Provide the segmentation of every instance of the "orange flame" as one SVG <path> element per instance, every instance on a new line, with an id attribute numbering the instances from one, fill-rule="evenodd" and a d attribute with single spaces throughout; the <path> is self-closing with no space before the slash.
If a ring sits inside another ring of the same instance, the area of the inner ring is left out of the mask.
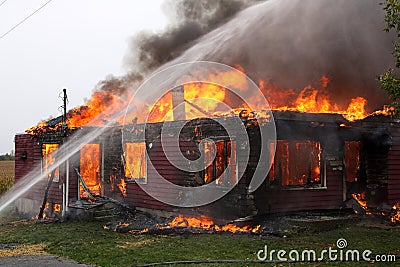
<path id="1" fill-rule="evenodd" d="M 58 130 L 61 126 L 61 124 L 58 124 L 52 127 L 48 125 L 46 121 L 42 121 L 37 124 L 37 125 L 30 128 L 25 131 L 27 133 L 33 135 L 37 135 L 41 133 L 53 132 L 54 131 Z"/>
<path id="2" fill-rule="evenodd" d="M 100 144 L 86 144 L 81 148 L 80 155 L 81 156 L 80 163 L 80 173 L 85 183 L 89 189 L 91 193 L 97 195 L 101 195 L 100 159 Z M 80 193 L 81 197 L 85 197 L 86 193 L 82 185 L 80 185 Z"/>
<path id="3" fill-rule="evenodd" d="M 364 108 L 367 102 L 366 99 L 365 99 L 361 97 L 357 97 L 357 98 L 352 99 L 346 111 L 347 112 L 343 114 L 346 119 L 350 121 L 359 120 L 365 118 L 366 114 L 365 108 Z"/>
<path id="4" fill-rule="evenodd" d="M 241 227 L 234 224 L 229 224 L 221 226 L 216 225 L 212 219 L 208 217 L 203 215 L 198 218 L 192 217 L 186 217 L 181 214 L 176 217 L 166 226 L 161 228 L 173 228 L 178 227 L 191 228 L 195 228 L 207 230 L 213 230 L 219 232 L 243 233 L 257 233 L 260 229 L 260 225 L 256 226 L 257 227 L 245 226 Z"/>
<path id="5" fill-rule="evenodd" d="M 60 212 L 61 210 L 61 205 L 59 204 L 54 204 L 54 208 L 53 206 L 54 210 L 54 212 Z"/>
<path id="6" fill-rule="evenodd" d="M 121 110 L 127 103 L 130 97 L 124 97 L 118 96 L 110 92 L 94 92 L 90 100 L 86 102 L 83 106 L 78 107 L 70 111 L 67 116 L 67 123 L 69 127 L 73 128 L 83 126 L 102 126 L 113 117 L 113 115 Z"/>
<path id="7" fill-rule="evenodd" d="M 327 76 L 323 76 L 320 80 L 319 88 L 315 88 L 310 85 L 306 86 L 297 96 L 293 89 L 280 89 L 269 83 L 264 81 L 260 81 L 259 86 L 266 97 L 270 105 L 272 110 L 291 111 L 314 113 L 335 113 L 343 115 L 347 120 L 351 121 L 363 119 L 368 115 L 365 108 L 367 101 L 361 97 L 357 97 L 351 100 L 348 107 L 343 108 L 331 101 L 329 96 L 326 91 L 326 89 L 329 84 L 330 80 Z"/>
<path id="8" fill-rule="evenodd" d="M 126 193 L 126 184 L 125 179 L 121 179 L 121 182 L 118 184 L 117 185 L 123 196 L 125 197 L 127 196 Z"/>
<path id="9" fill-rule="evenodd" d="M 44 160 L 43 169 L 44 173 L 47 173 L 49 168 L 54 164 L 56 160 L 55 155 L 59 146 L 58 144 L 43 144 L 42 151 L 42 156 Z M 54 171 L 53 173 L 49 173 L 47 174 L 47 178 L 49 178 L 53 175 L 55 177 L 59 177 L 59 168 L 57 167 Z"/>
<path id="10" fill-rule="evenodd" d="M 389 218 L 390 222 L 393 223 L 400 223 L 400 205 L 399 203 L 395 203 L 397 204 L 394 204 L 390 213 Z"/>
<path id="11" fill-rule="evenodd" d="M 124 178 L 116 178 L 118 177 L 114 174 L 113 173 L 110 177 L 110 186 L 111 192 L 114 192 L 116 188 L 117 187 L 123 196 L 126 197 L 126 187 L 127 185 Z M 119 180 L 119 183 L 117 183 L 117 180 Z"/>
<path id="12" fill-rule="evenodd" d="M 335 113 L 340 114 L 350 121 L 363 119 L 367 114 L 365 109 L 366 99 L 359 97 L 350 100 L 349 106 L 341 106 L 331 101 L 328 88 L 331 79 L 323 75 L 316 86 L 308 85 L 298 93 L 293 89 L 287 89 L 279 88 L 268 80 L 258 81 L 261 91 L 268 102 L 272 110 L 305 112 L 310 113 Z M 227 107 L 219 102 L 227 103 L 234 110 L 247 107 L 245 103 L 227 89 L 220 86 L 219 84 L 237 89 L 244 92 L 250 87 L 244 75 L 234 71 L 218 71 L 213 70 L 202 80 L 212 80 L 216 84 L 195 82 L 185 83 L 185 77 L 182 77 L 184 92 L 186 115 L 187 119 L 214 116 L 228 116 L 238 113 L 227 112 Z M 67 118 L 67 125 L 71 128 L 83 126 L 103 126 L 106 122 L 111 120 L 117 112 L 124 109 L 130 99 L 129 93 L 124 93 L 123 97 L 111 92 L 98 91 L 93 93 L 91 99 L 82 106 L 69 111 Z M 150 112 L 149 118 L 143 118 L 145 112 L 134 112 L 137 114 L 127 114 L 127 121 L 134 119 L 138 122 L 160 122 L 172 120 L 172 94 L 168 92 L 152 106 L 143 102 L 143 107 L 147 107 Z M 37 126 L 27 129 L 27 133 L 34 134 L 57 130 L 63 122 L 51 127 L 44 122 L 40 122 Z M 266 109 L 261 99 L 252 99 L 258 96 L 250 96 L 250 102 L 256 105 L 256 109 L 261 111 Z M 242 67 L 236 66 L 240 71 L 244 72 Z M 122 123 L 122 117 L 115 122 Z"/>
<path id="13" fill-rule="evenodd" d="M 365 192 L 363 192 L 359 194 L 357 193 L 353 193 L 352 196 L 366 212 L 366 214 L 371 214 L 371 213 L 368 208 L 366 199 Z M 357 211 L 354 212 L 357 213 Z"/>

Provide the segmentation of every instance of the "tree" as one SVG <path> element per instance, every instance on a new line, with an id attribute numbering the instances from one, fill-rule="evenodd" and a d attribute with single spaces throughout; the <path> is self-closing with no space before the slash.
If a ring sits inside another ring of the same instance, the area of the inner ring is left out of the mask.
<path id="1" fill-rule="evenodd" d="M 381 86 L 388 94 L 392 102 L 392 106 L 394 107 L 394 115 L 399 116 L 400 114 L 400 41 L 400 0 L 385 0 L 382 4 L 386 12 L 385 17 L 386 27 L 384 30 L 387 32 L 394 31 L 396 35 L 396 39 L 393 43 L 393 53 L 395 60 L 395 67 L 386 71 L 383 75 L 378 76 Z"/>
<path id="2" fill-rule="evenodd" d="M 0 161 L 13 161 L 15 159 L 14 155 L 6 153 L 7 154 L 1 155 L 0 156 Z"/>

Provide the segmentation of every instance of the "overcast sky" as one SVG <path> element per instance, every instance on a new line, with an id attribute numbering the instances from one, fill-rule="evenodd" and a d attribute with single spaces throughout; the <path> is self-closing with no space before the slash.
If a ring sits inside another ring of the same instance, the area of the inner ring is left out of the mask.
<path id="1" fill-rule="evenodd" d="M 167 24 L 167 19 L 161 9 L 162 0 L 139 1 L 125 0 L 53 0 L 27 21 L 0 40 L 0 86 L 1 90 L 0 103 L 0 154 L 9 153 L 14 147 L 13 138 L 16 133 L 23 133 L 25 129 L 35 125 L 42 119 L 60 115 L 58 109 L 62 102 L 58 97 L 63 88 L 67 88 L 69 97 L 69 108 L 82 105 L 85 98 L 89 98 L 95 85 L 109 74 L 120 75 L 125 73 L 123 66 L 123 57 L 127 52 L 129 38 L 141 30 L 154 31 L 159 31 Z M 7 0 L 0 8 L 0 36 L 44 4 L 48 0 Z"/>

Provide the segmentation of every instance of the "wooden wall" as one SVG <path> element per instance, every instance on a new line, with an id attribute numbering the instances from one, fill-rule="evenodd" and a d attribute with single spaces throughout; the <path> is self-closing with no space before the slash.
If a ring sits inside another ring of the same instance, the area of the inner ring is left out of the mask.
<path id="1" fill-rule="evenodd" d="M 29 181 L 36 178 L 33 171 L 37 168 L 38 172 L 35 172 L 35 174 L 40 173 L 41 160 L 42 156 L 42 150 L 41 145 L 36 142 L 30 135 L 26 134 L 19 134 L 15 136 L 15 183 Z M 44 195 L 44 191 L 46 184 L 46 180 L 44 179 L 34 185 L 23 197 L 36 200 L 42 200 Z M 22 158 L 26 155 L 26 159 Z"/>
<path id="2" fill-rule="evenodd" d="M 339 209 L 346 197 L 344 181 L 343 151 L 345 141 L 361 140 L 369 148 L 368 142 L 386 142 L 382 137 L 370 137 L 375 131 L 375 125 L 380 128 L 379 122 L 359 123 L 352 127 L 343 127 L 344 120 L 341 116 L 329 115 L 296 114 L 288 112 L 275 115 L 277 138 L 281 140 L 311 140 L 320 142 L 322 148 L 321 169 L 325 175 L 326 187 L 320 188 L 294 188 L 272 187 L 266 181 L 254 194 L 248 193 L 248 186 L 259 161 L 260 143 L 259 124 L 246 123 L 247 134 L 251 143 L 247 144 L 238 142 L 237 147 L 250 146 L 250 161 L 246 165 L 246 158 L 239 153 L 237 158 L 239 169 L 245 170 L 243 177 L 239 177 L 239 184 L 223 198 L 208 205 L 196 208 L 181 209 L 161 202 L 150 196 L 134 181 L 127 182 L 125 196 L 115 189 L 115 185 L 111 184 L 110 177 L 115 176 L 119 179 L 125 179 L 122 155 L 122 129 L 118 127 L 111 128 L 92 143 L 100 143 L 104 154 L 103 179 L 104 195 L 123 201 L 128 204 L 137 207 L 193 214 L 199 213 L 229 219 L 251 215 L 306 210 Z M 166 157 L 165 152 L 172 152 L 175 148 L 172 140 L 178 138 L 181 153 L 189 159 L 196 159 L 199 154 L 199 139 L 210 138 L 215 140 L 228 139 L 227 133 L 217 121 L 204 119 L 198 119 L 187 123 L 179 135 L 167 137 L 162 148 L 160 136 L 162 123 L 148 124 L 145 137 L 143 125 L 134 126 L 130 131 L 132 140 L 127 139 L 123 141 L 145 141 L 148 155 L 153 166 L 147 162 L 147 184 L 143 185 L 159 195 L 172 201 L 180 197 L 181 191 L 165 189 L 158 179 L 158 174 L 172 183 L 182 186 L 198 186 L 196 173 L 180 170 L 171 164 Z M 391 124 L 391 145 L 386 157 L 381 157 L 385 164 L 374 167 L 374 155 L 379 154 L 381 150 L 370 149 L 364 152 L 366 169 L 363 183 L 373 185 L 378 182 L 385 191 L 389 203 L 400 200 L 400 125 Z M 41 146 L 30 135 L 22 134 L 15 137 L 16 168 L 15 176 L 16 182 L 41 163 Z M 79 168 L 79 152 L 70 161 L 70 202 L 75 201 L 78 195 L 78 179 L 74 168 Z M 62 189 L 60 185 L 65 181 L 65 172 L 60 171 L 60 181 L 53 183 L 49 196 L 49 202 L 62 204 Z M 42 200 L 47 180 L 43 179 L 28 195 L 33 199 Z M 28 159 L 22 161 L 21 157 L 26 150 Z M 261 164 L 267 165 L 266 159 L 262 159 Z M 168 127 L 175 128 L 173 121 Z M 65 165 L 61 165 L 60 169 L 65 171 Z M 241 136 L 234 136 L 238 141 Z"/>
<path id="3" fill-rule="evenodd" d="M 343 180 L 343 153 L 344 141 L 342 137 L 345 133 L 346 129 L 340 128 L 341 118 L 334 116 L 313 116 L 315 120 L 300 119 L 289 117 L 283 113 L 284 117 L 279 118 L 275 118 L 277 134 L 277 140 L 288 140 L 301 141 L 310 140 L 320 142 L 322 151 L 320 164 L 321 172 L 321 179 L 325 179 L 326 184 L 319 188 L 317 187 L 298 186 L 294 187 L 278 185 L 270 185 L 266 176 L 264 184 L 254 193 L 255 201 L 259 214 L 280 213 L 292 211 L 311 210 L 338 209 L 343 206 L 343 195 L 344 191 Z"/>
<path id="4" fill-rule="evenodd" d="M 32 177 L 27 176 L 32 170 L 39 170 L 34 173 L 39 175 L 42 163 L 42 143 L 39 143 L 33 136 L 26 134 L 15 135 L 15 151 L 16 157 L 15 164 L 15 181 L 17 182 L 23 179 L 32 179 L 37 178 L 31 173 Z M 61 164 L 59 167 L 59 180 L 54 180 L 50 188 L 48 196 L 48 202 L 54 204 L 62 204 L 63 194 L 63 190 L 62 185 L 66 180 L 65 164 Z M 69 171 L 69 196 L 70 202 L 77 200 L 77 176 L 75 170 L 75 168 L 79 167 L 79 161 L 77 161 L 77 155 L 70 158 Z M 41 201 L 43 200 L 46 188 L 48 184 L 48 179 L 44 177 L 23 196 L 26 198 Z M 27 153 L 27 160 L 22 160 L 22 154 L 26 151 Z"/>
<path id="5" fill-rule="evenodd" d="M 162 124 L 152 124 L 147 131 L 146 142 L 148 155 L 151 162 L 152 166 L 148 162 L 147 179 L 147 184 L 141 184 L 140 186 L 134 182 L 129 182 L 127 186 L 127 195 L 126 199 L 129 204 L 137 207 L 171 211 L 188 214 L 203 214 L 215 217 L 223 217 L 232 219 L 249 215 L 248 201 L 245 180 L 240 180 L 239 185 L 220 200 L 214 202 L 204 206 L 195 208 L 178 208 L 161 202 L 150 196 L 139 187 L 142 186 L 152 191 L 156 195 L 172 201 L 182 197 L 178 189 L 171 190 L 164 187 L 157 178 L 159 174 L 168 181 L 177 185 L 190 187 L 199 186 L 196 180 L 199 174 L 194 172 L 183 171 L 172 165 L 166 157 L 166 152 L 172 160 L 176 160 L 178 156 L 173 154 L 176 153 L 175 146 L 172 141 L 178 138 L 180 151 L 184 156 L 190 160 L 198 159 L 199 153 L 198 141 L 205 138 L 210 138 L 216 140 L 227 140 L 227 133 L 220 124 L 212 120 L 195 120 L 185 125 L 179 136 L 168 136 L 164 138 L 164 145 L 162 148 L 160 134 Z M 242 163 L 243 159 L 238 157 L 238 164 L 242 171 L 245 167 Z M 171 132 L 175 126 L 171 123 L 170 128 Z M 137 138 L 144 140 L 144 135 Z"/>
<path id="6" fill-rule="evenodd" d="M 391 129 L 391 146 L 388 154 L 387 167 L 388 178 L 387 191 L 387 200 L 389 204 L 394 204 L 392 203 L 400 202 L 400 125 L 396 124 L 392 124 Z"/>

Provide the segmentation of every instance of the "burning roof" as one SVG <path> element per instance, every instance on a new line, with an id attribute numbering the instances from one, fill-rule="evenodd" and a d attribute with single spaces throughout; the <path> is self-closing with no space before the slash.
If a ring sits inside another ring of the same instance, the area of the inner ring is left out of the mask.
<path id="1" fill-rule="evenodd" d="M 200 1 L 187 0 L 174 3 L 175 22 L 162 33 L 150 34 L 143 33 L 133 39 L 130 54 L 126 62 L 132 71 L 123 77 L 113 77 L 99 83 L 90 100 L 80 107 L 72 109 L 68 114 L 67 123 L 70 128 L 85 126 L 103 126 L 110 121 L 121 124 L 123 115 L 114 116 L 127 106 L 144 74 L 176 64 L 201 60 L 211 60 L 221 62 L 235 67 L 257 82 L 272 110 L 285 110 L 312 113 L 340 113 L 349 121 L 360 120 L 384 104 L 386 100 L 384 93 L 380 91 L 375 76 L 387 69 L 391 62 L 392 36 L 382 31 L 384 14 L 378 0 L 368 1 L 357 0 L 353 1 L 305 0 L 300 1 L 276 0 L 261 2 L 249 0 L 221 1 Z M 208 116 L 228 116 L 249 108 L 224 89 L 214 84 L 191 83 L 184 85 L 187 119 Z M 132 114 L 128 114 L 126 122 L 157 122 L 172 120 L 172 94 L 166 94 L 153 105 L 145 103 Z M 246 90 L 246 85 L 243 79 L 230 73 L 217 73 L 210 71 L 209 75 L 223 84 L 228 84 Z M 55 121 L 42 122 L 37 126 L 26 130 L 31 134 L 58 130 L 60 123 Z M 232 104 L 233 112 L 224 111 L 216 101 Z M 144 110 L 151 110 L 151 117 L 143 118 Z M 254 111 L 261 111 L 269 108 L 259 105 Z M 213 99 L 214 101 L 199 100 L 199 97 Z"/>
<path id="2" fill-rule="evenodd" d="M 367 100 L 360 96 L 349 100 L 348 106 L 342 106 L 332 101 L 328 90 L 330 79 L 323 75 L 317 84 L 305 86 L 298 95 L 294 89 L 280 89 L 267 81 L 259 80 L 259 88 L 270 105 L 271 109 L 277 111 L 292 111 L 304 113 L 326 113 L 339 114 L 349 121 L 361 120 L 369 114 L 366 109 Z M 215 84 L 195 82 L 183 84 L 186 119 L 192 119 L 204 117 L 217 117 L 238 115 L 243 108 L 251 112 L 247 104 L 240 100 L 227 89 Z M 104 126 L 109 120 L 114 120 L 116 124 L 123 124 L 123 118 L 115 115 L 121 113 L 129 103 L 130 95 L 125 89 L 121 98 L 120 91 L 110 90 L 94 92 L 91 99 L 82 106 L 70 110 L 67 115 L 67 122 L 68 128 L 75 128 L 85 126 Z M 143 107 L 151 111 L 146 122 L 160 122 L 173 120 L 172 112 L 173 108 L 173 97 L 169 91 L 152 106 L 144 103 Z M 30 128 L 26 132 L 33 135 L 60 130 L 63 123 L 61 116 L 57 118 L 40 122 L 37 126 Z M 234 72 L 213 73 L 209 74 L 221 82 L 228 81 L 233 86 L 245 89 L 249 87 L 245 81 Z M 127 117 L 143 123 L 147 118 L 140 118 L 140 112 L 136 111 Z M 262 117 L 262 111 L 270 107 L 258 106 L 254 112 Z M 220 105 L 221 102 L 228 103 L 233 106 L 231 111 Z M 387 115 L 385 111 L 377 112 Z M 254 102 L 259 103 L 255 98 Z"/>

